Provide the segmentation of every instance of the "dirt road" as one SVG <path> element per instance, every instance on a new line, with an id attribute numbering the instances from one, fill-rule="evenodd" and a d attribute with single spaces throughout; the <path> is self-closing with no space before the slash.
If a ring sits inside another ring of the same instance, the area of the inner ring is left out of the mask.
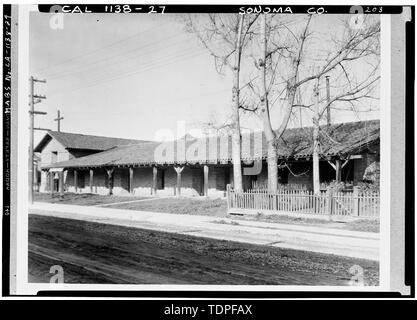
<path id="1" fill-rule="evenodd" d="M 378 263 L 373 261 L 293 250 L 260 246 L 168 233 L 60 218 L 30 215 L 29 222 L 29 282 L 49 282 L 50 277 L 49 270 L 52 265 L 61 265 L 64 270 L 64 278 L 66 283 L 120 283 L 143 284 L 240 284 L 261 285 L 265 284 L 286 285 L 348 285 L 352 276 L 349 272 L 350 267 L 357 264 L 363 268 L 365 285 L 378 285 Z"/>

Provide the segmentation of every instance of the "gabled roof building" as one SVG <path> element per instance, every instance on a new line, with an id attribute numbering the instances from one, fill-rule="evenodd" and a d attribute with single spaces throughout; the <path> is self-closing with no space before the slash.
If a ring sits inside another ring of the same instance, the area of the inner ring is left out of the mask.
<path id="1" fill-rule="evenodd" d="M 148 141 L 98 136 L 81 134 L 69 133 L 57 131 L 48 131 L 34 149 L 34 152 L 37 153 L 38 162 L 37 163 L 39 167 L 44 168 L 58 162 L 67 161 L 101 152 L 115 147 L 135 143 L 144 143 Z M 40 190 L 44 191 L 47 184 L 46 172 L 44 169 L 41 178 L 41 185 Z M 57 184 L 55 187 L 58 188 Z"/>
<path id="2" fill-rule="evenodd" d="M 81 150 L 88 150 L 89 154 L 80 157 L 74 156 L 47 163 L 42 162 L 42 168 L 45 173 L 63 172 L 63 189 L 76 192 L 88 192 L 144 195 L 157 194 L 223 195 L 228 184 L 233 182 L 231 137 L 227 136 L 187 139 L 182 139 L 163 143 L 147 141 L 108 138 L 78 135 L 72 140 L 68 135 L 62 138 L 61 133 L 54 132 L 45 137 L 38 146 L 38 150 L 46 150 L 53 139 L 65 146 L 66 150 L 73 155 L 75 149 L 77 155 L 82 154 Z M 365 171 L 372 163 L 379 162 L 380 127 L 378 120 L 334 124 L 320 127 L 320 181 L 333 181 L 337 175 L 340 180 L 356 183 L 361 182 Z M 299 184 L 308 189 L 312 188 L 312 127 L 286 129 L 278 144 L 279 184 Z M 257 174 L 244 175 L 244 188 L 250 188 L 254 183 L 266 185 L 267 177 L 266 159 L 267 155 L 266 140 L 262 132 L 242 135 L 242 159 L 244 167 L 253 167 L 255 162 L 260 163 Z M 340 171 L 338 175 L 335 171 L 336 166 Z"/>

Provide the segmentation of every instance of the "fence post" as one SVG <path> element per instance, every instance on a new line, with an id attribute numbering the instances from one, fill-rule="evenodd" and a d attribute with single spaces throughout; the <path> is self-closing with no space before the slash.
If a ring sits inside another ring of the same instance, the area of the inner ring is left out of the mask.
<path id="1" fill-rule="evenodd" d="M 353 216 L 358 216 L 360 215 L 359 208 L 359 188 L 356 186 L 354 186 L 353 189 Z"/>
<path id="2" fill-rule="evenodd" d="M 277 211 L 278 210 L 277 199 L 277 193 L 276 191 L 273 195 L 273 205 L 274 211 Z"/>
<path id="3" fill-rule="evenodd" d="M 230 210 L 231 204 L 231 199 L 230 184 L 227 184 L 227 211 L 229 214 Z"/>
<path id="4" fill-rule="evenodd" d="M 333 194 L 332 190 L 329 189 L 327 192 L 327 215 L 328 213 L 330 220 L 331 218 L 332 213 L 333 205 L 332 207 Z"/>

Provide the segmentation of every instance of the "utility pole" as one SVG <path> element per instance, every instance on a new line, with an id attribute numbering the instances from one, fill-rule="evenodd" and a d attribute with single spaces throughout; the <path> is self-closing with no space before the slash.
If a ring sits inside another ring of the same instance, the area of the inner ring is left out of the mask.
<path id="1" fill-rule="evenodd" d="M 327 75 L 326 78 L 326 83 L 327 101 L 327 105 L 326 109 L 327 113 L 327 125 L 330 126 L 331 122 L 330 102 L 330 87 L 329 80 L 330 76 Z"/>
<path id="2" fill-rule="evenodd" d="M 64 119 L 64 117 L 60 117 L 60 110 L 58 110 L 57 113 L 57 118 L 54 119 L 54 121 L 57 121 L 57 131 L 60 132 L 60 121 Z"/>
<path id="3" fill-rule="evenodd" d="M 36 114 L 45 116 L 46 112 L 36 111 L 34 109 L 34 105 L 42 101 L 42 99 L 46 99 L 46 97 L 42 95 L 35 95 L 34 90 L 34 86 L 35 82 L 46 83 L 46 80 L 35 79 L 32 75 L 29 80 L 30 84 L 30 112 L 29 110 L 30 118 L 30 132 L 29 155 L 29 203 L 32 204 L 33 202 L 33 198 L 34 176 L 34 122 L 34 117 Z"/>
<path id="4" fill-rule="evenodd" d="M 317 83 L 315 89 L 315 94 L 316 98 L 314 111 L 313 124 L 313 188 L 315 194 L 319 194 L 320 190 L 320 180 L 319 157 L 319 128 L 320 122 L 319 113 L 320 115 L 319 108 L 319 78 L 317 78 Z"/>

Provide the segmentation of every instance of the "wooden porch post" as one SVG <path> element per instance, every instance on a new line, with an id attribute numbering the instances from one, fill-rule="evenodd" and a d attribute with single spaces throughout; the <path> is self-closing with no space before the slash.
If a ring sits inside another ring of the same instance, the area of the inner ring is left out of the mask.
<path id="1" fill-rule="evenodd" d="M 133 185 L 134 171 L 133 167 L 129 167 L 129 191 L 132 195 L 133 193 Z"/>
<path id="2" fill-rule="evenodd" d="M 157 177 L 158 169 L 155 165 L 153 168 L 153 176 L 152 187 L 151 194 L 156 195 L 157 193 Z"/>
<path id="3" fill-rule="evenodd" d="M 110 168 L 112 169 L 106 169 L 106 170 L 108 177 L 108 183 L 109 193 L 107 194 L 112 195 L 113 193 L 113 176 L 114 168 Z"/>
<path id="4" fill-rule="evenodd" d="M 93 169 L 90 169 L 89 172 L 89 180 L 90 192 L 93 193 L 93 185 L 94 173 Z"/>
<path id="5" fill-rule="evenodd" d="M 204 165 L 204 196 L 208 196 L 208 181 L 209 167 L 206 165 Z"/>
<path id="6" fill-rule="evenodd" d="M 174 167 L 175 170 L 177 174 L 177 194 L 175 195 L 180 196 L 181 194 L 181 174 L 184 168 L 185 167 Z"/>
<path id="7" fill-rule="evenodd" d="M 77 170 L 74 170 L 74 180 L 75 192 L 78 192 L 78 175 Z"/>
<path id="8" fill-rule="evenodd" d="M 336 181 L 339 182 L 341 181 L 341 171 L 342 169 L 341 162 L 338 158 L 335 163 L 336 165 L 335 172 L 336 170 Z"/>
<path id="9" fill-rule="evenodd" d="M 65 195 L 64 194 L 64 171 L 60 171 L 62 172 L 59 172 L 59 191 L 61 196 Z"/>
<path id="10" fill-rule="evenodd" d="M 46 170 L 45 177 L 45 191 L 49 191 L 50 179 L 50 174 L 49 169 L 47 172 Z"/>
<path id="11" fill-rule="evenodd" d="M 342 166 L 341 161 L 340 159 L 336 159 L 334 165 L 329 159 L 328 162 L 332 167 L 335 171 L 335 179 L 338 183 L 339 182 L 341 181 L 341 177 L 342 169 L 346 164 L 348 161 L 347 159 Z"/>
<path id="12" fill-rule="evenodd" d="M 50 194 L 52 198 L 54 191 L 54 172 L 51 172 L 49 173 L 50 177 L 49 175 L 50 183 Z"/>

